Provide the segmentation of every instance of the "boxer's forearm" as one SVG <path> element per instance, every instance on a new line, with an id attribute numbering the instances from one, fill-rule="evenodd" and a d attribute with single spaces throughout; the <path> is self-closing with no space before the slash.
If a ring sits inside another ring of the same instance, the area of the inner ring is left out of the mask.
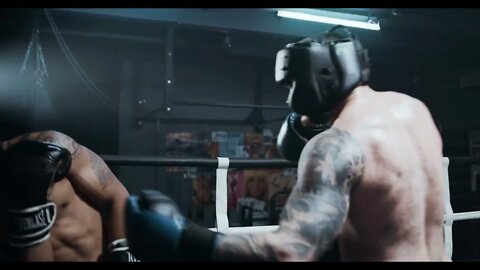
<path id="1" fill-rule="evenodd" d="M 118 197 L 117 195 L 112 202 L 108 204 L 109 208 L 104 212 L 103 219 L 106 226 L 106 231 L 105 231 L 107 243 L 104 252 L 99 260 L 102 261 L 127 262 L 137 262 L 138 260 L 130 252 L 126 233 L 125 220 L 125 208 L 126 198 L 128 197 L 128 193 L 120 193 Z"/>
<path id="2" fill-rule="evenodd" d="M 250 234 L 246 235 L 226 235 L 218 236 L 217 244 L 215 245 L 213 259 L 216 261 L 277 261 L 276 255 L 273 251 L 273 247 L 269 246 L 266 242 L 267 236 L 262 234 L 259 235 Z"/>
<path id="3" fill-rule="evenodd" d="M 104 217 L 106 225 L 106 231 L 108 243 L 112 242 L 119 239 L 126 239 L 125 222 L 125 212 L 124 208 L 126 199 L 117 199 L 112 201 L 109 205 L 105 210 Z"/>
<path id="4" fill-rule="evenodd" d="M 362 150 L 347 132 L 331 128 L 308 142 L 301 154 L 297 184 L 292 191 L 281 215 L 279 230 L 272 233 L 253 235 L 231 235 L 219 238 L 214 249 L 214 257 L 218 260 L 261 260 L 284 261 L 310 261 L 315 260 L 322 255 L 340 232 L 347 217 L 350 201 L 350 193 L 353 185 L 362 179 L 365 164 L 365 160 Z"/>
<path id="5" fill-rule="evenodd" d="M 281 216 L 280 225 L 278 231 L 262 234 L 232 235 L 218 236 L 214 250 L 214 259 L 220 261 L 238 260 L 243 261 L 314 261 L 323 254 L 340 231 L 348 209 L 348 198 L 326 188 L 320 192 L 307 192 L 296 187 L 292 192 Z"/>
<path id="6" fill-rule="evenodd" d="M 315 259 L 314 250 L 311 244 L 298 237 L 294 234 L 279 230 L 275 232 L 263 234 L 233 235 L 220 236 L 214 250 L 214 260 L 221 261 L 309 261 Z"/>
<path id="7" fill-rule="evenodd" d="M 280 226 L 277 231 L 261 234 L 234 235 L 218 236 L 214 250 L 214 259 L 220 261 L 238 260 L 243 261 L 314 261 L 325 252 L 329 245 L 338 234 L 345 218 L 348 207 L 348 200 L 325 189 L 320 197 L 316 194 L 310 194 L 297 189 L 292 192 L 281 216 Z"/>
<path id="8" fill-rule="evenodd" d="M 215 246 L 213 259 L 217 261 L 261 261 L 272 260 L 265 251 L 265 246 L 259 243 L 259 239 L 253 235 L 243 235 L 239 236 L 231 235 L 225 236 L 219 236 L 218 244 Z"/>

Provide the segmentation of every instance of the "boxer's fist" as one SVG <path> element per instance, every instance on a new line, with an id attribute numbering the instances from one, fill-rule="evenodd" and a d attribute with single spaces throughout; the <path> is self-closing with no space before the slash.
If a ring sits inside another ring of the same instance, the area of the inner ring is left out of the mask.
<path id="1" fill-rule="evenodd" d="M 158 191 L 148 190 L 142 192 L 138 197 L 132 196 L 128 199 L 126 207 L 126 219 L 127 237 L 132 254 L 142 261 L 183 260 L 210 260 L 212 256 L 213 247 L 216 234 L 207 229 L 194 224 L 185 219 L 178 209 L 175 203 L 168 197 Z"/>
<path id="2" fill-rule="evenodd" d="M 9 215 L 9 241 L 10 245 L 20 247 L 29 246 L 41 243 L 49 237 L 49 229 L 53 225 L 56 214 L 56 206 L 52 203 L 48 202 L 47 198 L 48 192 L 54 181 L 64 176 L 69 170 L 71 163 L 71 156 L 68 150 L 55 145 L 33 141 L 22 141 L 12 146 L 2 154 L 2 166 L 3 177 L 6 188 L 6 202 Z"/>

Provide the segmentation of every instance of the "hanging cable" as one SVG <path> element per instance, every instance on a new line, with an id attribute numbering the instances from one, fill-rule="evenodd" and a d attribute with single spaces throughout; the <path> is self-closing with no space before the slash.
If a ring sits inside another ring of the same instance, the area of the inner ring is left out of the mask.
<path id="1" fill-rule="evenodd" d="M 112 100 L 101 90 L 97 87 L 93 81 L 89 79 L 88 75 L 84 72 L 80 65 L 76 60 L 66 43 L 50 13 L 45 8 L 45 13 L 55 35 L 59 43 L 62 50 L 65 54 L 68 60 L 74 69 L 77 74 L 81 79 L 84 84 L 104 103 L 111 108 L 118 111 L 118 105 Z"/>
<path id="2" fill-rule="evenodd" d="M 38 86 L 42 86 L 45 77 L 48 77 L 48 72 L 44 57 L 44 55 L 40 40 L 39 33 L 40 33 L 37 27 L 35 27 L 32 32 L 32 36 L 28 45 L 26 53 L 20 69 L 20 75 L 24 74 L 27 68 L 30 57 L 32 53 L 32 48 L 34 48 L 33 57 L 35 61 L 35 67 L 34 74 L 36 78 L 36 83 Z"/>
<path id="3" fill-rule="evenodd" d="M 80 65 L 76 60 L 62 36 L 59 29 L 50 13 L 45 8 L 45 13 L 46 13 L 53 30 L 54 30 L 54 34 L 58 34 L 55 36 L 57 37 L 60 44 L 65 50 L 64 51 L 69 59 L 71 59 L 73 63 L 81 75 L 90 86 L 91 87 L 95 89 L 95 91 L 102 95 L 104 98 L 112 102 L 108 96 L 103 93 L 95 84 L 83 70 Z"/>
<path id="4" fill-rule="evenodd" d="M 20 69 L 20 74 L 23 74 L 25 72 L 28 60 L 30 57 L 31 49 L 33 45 L 34 39 L 35 29 L 32 33 L 32 36 L 27 48 L 27 49 L 22 65 Z"/>
<path id="5" fill-rule="evenodd" d="M 100 89 L 97 86 L 89 77 L 83 70 L 81 66 L 77 61 L 62 36 L 53 18 L 48 10 L 44 8 L 44 12 L 55 36 L 59 44 L 62 51 L 65 55 L 68 61 L 74 70 L 77 75 L 86 86 L 100 101 L 113 110 L 118 111 L 118 104 L 114 101 L 106 94 Z"/>
<path id="6" fill-rule="evenodd" d="M 90 90 L 106 105 L 114 110 L 118 110 L 118 105 L 107 96 L 104 92 L 99 89 L 82 69 L 78 62 L 77 62 L 75 58 L 68 47 L 55 22 L 49 12 L 45 9 L 45 13 L 59 44 L 67 59 L 70 63 L 75 71 L 82 81 L 87 87 Z"/>

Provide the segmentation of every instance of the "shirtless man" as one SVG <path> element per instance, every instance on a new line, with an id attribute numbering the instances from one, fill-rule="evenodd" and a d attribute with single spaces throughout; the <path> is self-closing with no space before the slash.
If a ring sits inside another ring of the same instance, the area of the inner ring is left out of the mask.
<path id="1" fill-rule="evenodd" d="M 418 100 L 403 94 L 391 92 L 376 92 L 368 86 L 369 69 L 368 56 L 358 40 L 344 27 L 333 27 L 321 43 L 308 38 L 289 45 L 277 54 L 276 81 L 290 88 L 288 102 L 295 113 L 289 115 L 280 132 L 278 141 L 280 153 L 292 160 L 299 158 L 297 182 L 286 204 L 277 231 L 255 234 L 224 235 L 196 226 L 184 218 L 170 199 L 156 191 L 145 191 L 138 197 L 131 197 L 126 207 L 127 235 L 133 252 L 139 259 L 158 260 L 237 260 L 314 261 L 319 259 L 335 239 L 339 237 L 342 260 L 365 261 L 439 261 L 445 259 L 443 236 L 444 192 L 442 182 L 442 141 L 427 107 Z M 324 131 L 318 124 L 324 124 L 330 128 Z"/>
<path id="2" fill-rule="evenodd" d="M 99 260 L 118 261 L 136 261 L 129 252 L 125 238 L 124 217 L 124 207 L 128 192 L 100 157 L 65 134 L 53 131 L 46 131 L 26 134 L 1 143 L 2 172 L 3 212 L 3 221 L 0 226 L 5 226 L 0 238 L 4 247 L 7 260 L 38 261 L 95 261 Z"/>

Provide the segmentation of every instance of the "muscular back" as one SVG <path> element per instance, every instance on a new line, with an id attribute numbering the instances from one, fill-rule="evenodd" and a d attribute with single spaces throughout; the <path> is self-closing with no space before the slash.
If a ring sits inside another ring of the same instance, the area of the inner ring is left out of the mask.
<path id="1" fill-rule="evenodd" d="M 444 194 L 442 182 L 442 144 L 440 136 L 428 110 L 423 103 L 406 95 L 390 92 L 375 92 L 365 86 L 354 91 L 350 104 L 340 114 L 334 126 L 350 133 L 361 146 L 365 156 L 365 169 L 363 178 L 359 185 L 352 189 L 350 207 L 347 220 L 341 234 L 341 248 L 344 259 L 361 260 L 441 260 L 444 254 L 443 233 L 443 216 Z"/>

